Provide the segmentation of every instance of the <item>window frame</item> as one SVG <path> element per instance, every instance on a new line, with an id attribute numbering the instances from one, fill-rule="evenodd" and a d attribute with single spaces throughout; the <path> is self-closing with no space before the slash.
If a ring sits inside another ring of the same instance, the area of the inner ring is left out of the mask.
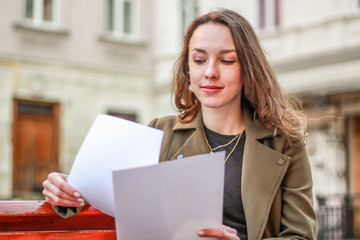
<path id="1" fill-rule="evenodd" d="M 354 11 L 357 13 L 360 12 L 360 0 L 353 0 Z"/>
<path id="2" fill-rule="evenodd" d="M 281 23 L 280 13 L 281 7 L 281 1 L 279 0 L 258 0 L 258 26 L 261 31 L 269 31 L 274 30 L 280 27 Z"/>
<path id="3" fill-rule="evenodd" d="M 106 31 L 112 38 L 119 39 L 140 39 L 140 8 L 139 4 L 140 4 L 138 0 L 107 0 L 107 12 L 106 16 L 107 18 L 106 27 Z M 130 31 L 126 31 L 125 26 L 126 22 L 125 21 L 125 14 L 123 14 L 125 10 L 124 7 L 126 3 L 130 3 L 130 13 L 129 17 L 130 21 L 130 26 L 129 24 Z M 111 1 L 112 3 L 113 9 L 110 9 Z"/>
<path id="4" fill-rule="evenodd" d="M 52 13 L 51 20 L 45 20 L 43 15 L 44 13 L 44 1 L 47 1 L 45 0 L 24 0 L 23 14 L 22 14 L 24 22 L 31 25 L 39 27 L 50 28 L 57 28 L 60 26 L 61 6 L 61 0 L 51 0 L 52 2 L 51 11 Z M 32 1 L 32 16 L 30 17 L 27 16 L 27 5 L 29 1 Z"/>
<path id="5" fill-rule="evenodd" d="M 198 0 L 181 0 L 181 21 L 182 27 L 181 25 L 182 33 L 185 34 L 189 25 L 194 19 L 194 18 L 198 16 L 199 12 L 199 5 Z"/>

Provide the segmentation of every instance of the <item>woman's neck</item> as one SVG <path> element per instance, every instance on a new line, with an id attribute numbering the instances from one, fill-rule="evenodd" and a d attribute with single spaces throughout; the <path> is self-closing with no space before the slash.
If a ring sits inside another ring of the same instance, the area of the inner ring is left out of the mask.
<path id="1" fill-rule="evenodd" d="M 243 116 L 240 107 L 237 109 L 233 109 L 211 108 L 201 108 L 204 125 L 209 129 L 220 134 L 227 135 L 235 135 L 239 133 L 244 131 L 245 127 Z"/>

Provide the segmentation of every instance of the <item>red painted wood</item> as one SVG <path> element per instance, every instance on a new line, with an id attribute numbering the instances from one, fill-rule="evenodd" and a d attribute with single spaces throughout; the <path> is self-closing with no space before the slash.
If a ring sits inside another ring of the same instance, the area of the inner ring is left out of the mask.
<path id="1" fill-rule="evenodd" d="M 87 240 L 91 239 L 102 240 L 111 240 L 116 239 L 116 234 L 115 230 L 109 230 L 107 231 L 92 231 L 70 232 L 12 232 L 0 233 L 0 239 L 3 240 L 59 240 L 68 239 L 81 240 Z"/>
<path id="2" fill-rule="evenodd" d="M 53 210 L 50 204 L 43 201 L 0 201 L 0 232 L 23 231 L 64 231 L 87 230 L 115 230 L 115 219 L 90 206 L 85 207 L 79 214 L 72 218 L 64 219 L 57 215 Z"/>

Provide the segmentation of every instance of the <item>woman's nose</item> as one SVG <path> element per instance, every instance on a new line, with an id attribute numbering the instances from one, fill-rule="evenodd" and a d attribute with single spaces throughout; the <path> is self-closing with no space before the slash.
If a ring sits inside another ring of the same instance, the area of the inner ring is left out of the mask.
<path id="1" fill-rule="evenodd" d="M 217 79 L 219 77 L 219 73 L 218 66 L 215 65 L 217 64 L 213 62 L 209 62 L 209 63 L 206 69 L 205 76 L 206 79 Z"/>

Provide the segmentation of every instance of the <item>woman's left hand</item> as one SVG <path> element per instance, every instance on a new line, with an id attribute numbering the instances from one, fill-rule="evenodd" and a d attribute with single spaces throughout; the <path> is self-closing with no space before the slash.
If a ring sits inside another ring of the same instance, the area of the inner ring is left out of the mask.
<path id="1" fill-rule="evenodd" d="M 201 237 L 215 237 L 219 239 L 220 240 L 240 240 L 240 239 L 237 235 L 237 231 L 234 229 L 230 227 L 223 225 L 222 224 L 221 228 L 203 229 L 198 232 L 198 235 Z"/>

